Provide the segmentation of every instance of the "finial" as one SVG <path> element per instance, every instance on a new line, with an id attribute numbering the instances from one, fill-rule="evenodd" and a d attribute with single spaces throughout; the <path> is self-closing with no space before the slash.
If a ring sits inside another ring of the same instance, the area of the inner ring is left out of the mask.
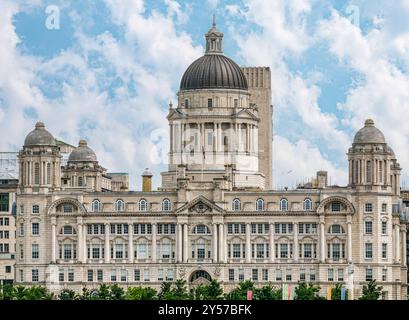
<path id="1" fill-rule="evenodd" d="M 173 108 L 173 104 L 171 100 L 170 100 L 169 104 L 169 108 L 172 109 Z"/>
<path id="2" fill-rule="evenodd" d="M 374 126 L 374 121 L 371 119 L 367 119 L 365 122 L 365 126 Z"/>
<path id="3" fill-rule="evenodd" d="M 216 26 L 216 21 L 215 14 L 213 14 L 213 18 L 212 25 L 215 29 Z"/>

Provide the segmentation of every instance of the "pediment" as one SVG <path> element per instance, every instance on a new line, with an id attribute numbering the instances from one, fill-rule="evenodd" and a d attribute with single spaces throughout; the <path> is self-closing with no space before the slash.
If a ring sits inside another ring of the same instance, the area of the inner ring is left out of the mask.
<path id="1" fill-rule="evenodd" d="M 187 115 L 179 110 L 180 109 L 171 109 L 167 117 L 168 120 L 172 120 L 176 119 L 185 118 Z"/>
<path id="2" fill-rule="evenodd" d="M 213 202 L 202 196 L 200 196 L 187 203 L 178 209 L 177 208 L 176 213 L 186 212 L 191 213 L 201 213 L 199 214 L 208 213 L 218 212 L 220 213 L 224 212 L 223 208 L 220 207 L 213 203 Z"/>
<path id="3" fill-rule="evenodd" d="M 247 109 L 243 109 L 241 110 L 235 114 L 235 117 L 242 117 L 252 119 L 258 121 L 259 121 L 259 118 L 253 113 Z"/>

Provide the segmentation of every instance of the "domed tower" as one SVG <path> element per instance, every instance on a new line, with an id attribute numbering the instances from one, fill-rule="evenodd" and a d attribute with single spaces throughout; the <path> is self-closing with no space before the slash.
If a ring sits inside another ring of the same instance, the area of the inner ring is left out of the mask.
<path id="1" fill-rule="evenodd" d="M 170 129 L 170 140 L 169 167 L 167 172 L 162 173 L 162 188 L 167 189 L 177 188 L 177 178 L 187 179 L 192 183 L 199 183 L 203 186 L 207 185 L 210 189 L 214 179 L 227 179 L 231 184 L 231 188 L 246 188 L 265 189 L 265 176 L 259 171 L 258 144 L 258 131 L 260 119 L 257 108 L 249 100 L 250 95 L 245 74 L 241 68 L 232 60 L 224 55 L 222 49 L 223 34 L 217 30 L 214 20 L 211 29 L 205 34 L 206 44 L 205 54 L 190 65 L 185 72 L 182 77 L 178 94 L 178 103 L 175 109 L 170 103 L 168 118 Z"/>
<path id="2" fill-rule="evenodd" d="M 61 156 L 54 137 L 50 132 L 46 130 L 44 123 L 40 122 L 35 124 L 35 129 L 26 136 L 23 148 L 18 155 L 20 170 L 19 184 L 21 192 L 25 193 L 30 192 L 47 193 L 52 190 L 56 190 L 60 188 L 61 180 L 60 164 L 61 160 Z"/>
<path id="3" fill-rule="evenodd" d="M 383 133 L 377 128 L 376 128 L 372 119 L 367 119 L 364 126 L 357 132 L 354 138 L 352 146 L 349 150 L 348 154 L 349 164 L 349 185 L 358 188 L 362 187 L 366 190 L 371 190 L 375 191 L 384 190 L 393 191 L 394 195 L 399 195 L 400 175 L 400 167 L 391 148 L 387 145 Z"/>
<path id="4" fill-rule="evenodd" d="M 80 140 L 77 148 L 74 149 L 70 154 L 66 165 L 63 169 L 63 187 L 70 188 L 77 188 L 95 191 L 100 191 L 104 189 L 109 190 L 111 189 L 109 177 L 106 174 L 106 169 L 99 165 L 95 152 L 90 148 L 85 140 Z"/>

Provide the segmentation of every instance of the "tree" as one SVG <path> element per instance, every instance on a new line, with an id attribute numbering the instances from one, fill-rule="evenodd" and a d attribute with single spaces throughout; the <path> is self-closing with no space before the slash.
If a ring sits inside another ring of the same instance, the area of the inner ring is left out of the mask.
<path id="1" fill-rule="evenodd" d="M 247 298 L 247 292 L 250 291 L 255 291 L 255 287 L 253 282 L 251 280 L 247 280 L 242 282 L 237 287 L 225 295 L 225 299 L 228 300 L 246 300 Z"/>
<path id="2" fill-rule="evenodd" d="M 148 287 L 143 287 L 140 286 L 136 287 L 130 287 L 128 288 L 124 298 L 126 299 L 124 300 L 152 300 L 156 298 L 157 292 L 155 289 Z"/>
<path id="3" fill-rule="evenodd" d="M 191 290 L 191 299 L 200 300 L 219 300 L 223 299 L 223 290 L 220 285 L 220 284 L 217 280 L 213 280 L 209 283 L 211 284 L 205 285 L 201 284 L 192 289 Z"/>
<path id="4" fill-rule="evenodd" d="M 170 300 L 171 296 L 171 292 L 172 284 L 171 282 L 163 282 L 161 286 L 161 289 L 159 293 L 158 294 L 158 299 L 161 300 Z"/>
<path id="5" fill-rule="evenodd" d="M 117 285 L 119 284 L 114 284 L 109 288 L 110 290 L 110 299 L 113 300 L 124 300 L 125 293 L 123 288 L 122 290 L 122 288 Z"/>
<path id="6" fill-rule="evenodd" d="M 268 285 L 261 287 L 263 288 L 257 289 L 255 290 L 254 299 L 255 300 L 281 300 L 282 298 L 282 290 L 274 287 L 270 284 Z"/>
<path id="7" fill-rule="evenodd" d="M 320 287 L 315 285 L 311 283 L 308 284 L 304 282 L 300 282 L 298 286 L 295 290 L 295 296 L 296 294 L 295 300 L 324 300 L 326 299 L 320 296 L 319 295 Z"/>
<path id="8" fill-rule="evenodd" d="M 41 286 L 32 286 L 25 290 L 25 300 L 52 300 L 54 296 L 53 294 L 49 293 L 47 289 L 45 287 Z"/>
<path id="9" fill-rule="evenodd" d="M 19 285 L 15 287 L 14 288 L 14 299 L 19 300 L 28 300 L 26 299 L 26 295 L 27 289 L 23 286 Z"/>
<path id="10" fill-rule="evenodd" d="M 6 285 L 0 286 L 0 300 L 13 300 L 15 295 L 15 293 L 13 285 L 9 284 L 4 284 Z"/>
<path id="11" fill-rule="evenodd" d="M 376 280 L 375 279 L 371 281 L 369 281 L 367 285 L 364 285 L 362 292 L 362 296 L 358 299 L 361 300 L 379 300 L 380 296 L 381 296 L 383 287 L 376 284 Z"/>
<path id="12" fill-rule="evenodd" d="M 64 289 L 59 293 L 58 298 L 60 300 L 76 300 L 77 298 L 77 293 L 76 295 L 75 291 L 68 289 Z"/>
<path id="13" fill-rule="evenodd" d="M 174 300 L 185 300 L 189 299 L 189 294 L 186 285 L 186 280 L 180 279 L 178 279 L 174 284 L 174 286 L 171 291 L 171 299 Z"/>
<path id="14" fill-rule="evenodd" d="M 331 298 L 333 300 L 341 300 L 341 299 L 342 294 L 341 293 L 343 286 L 341 283 L 338 283 L 333 289 L 332 287 L 332 291 Z M 348 295 L 347 290 L 345 294 L 345 298 L 346 300 L 348 299 Z"/>

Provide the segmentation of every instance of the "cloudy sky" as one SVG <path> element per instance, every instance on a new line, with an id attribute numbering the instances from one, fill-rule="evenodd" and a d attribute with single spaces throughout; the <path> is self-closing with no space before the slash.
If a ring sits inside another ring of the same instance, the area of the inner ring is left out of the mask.
<path id="1" fill-rule="evenodd" d="M 224 53 L 242 66 L 270 66 L 272 73 L 272 103 L 274 107 L 273 178 L 275 187 L 293 186 L 314 176 L 317 170 L 328 170 L 332 184 L 344 185 L 347 181 L 346 153 L 355 133 L 367 118 L 373 118 L 377 127 L 382 130 L 403 168 L 402 182 L 409 188 L 409 121 L 409 0 L 336 1 L 320 0 L 244 0 L 240 1 L 124 0 L 67 1 L 61 0 L 0 0 L 0 151 L 14 151 L 19 149 L 26 135 L 39 119 L 58 138 L 75 145 L 84 137 L 96 152 L 101 164 L 113 172 L 130 172 L 131 187 L 140 189 L 140 172 L 147 166 L 155 173 L 155 187 L 160 183 L 159 172 L 166 169 L 167 129 L 166 117 L 169 101 L 175 102 L 181 76 L 190 63 L 204 53 L 204 34 L 210 27 L 212 14 L 216 14 L 218 27 L 224 34 Z"/>

